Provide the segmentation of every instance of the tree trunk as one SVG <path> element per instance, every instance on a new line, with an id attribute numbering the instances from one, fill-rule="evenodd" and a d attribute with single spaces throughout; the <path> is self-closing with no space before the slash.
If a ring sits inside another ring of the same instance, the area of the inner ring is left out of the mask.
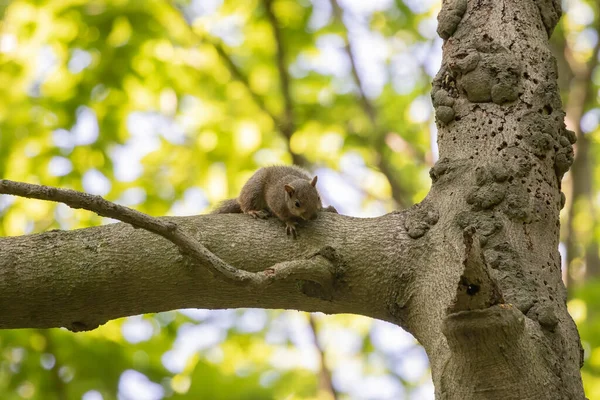
<path id="1" fill-rule="evenodd" d="M 566 130 L 557 87 L 556 62 L 549 49 L 548 39 L 560 15 L 560 1 L 446 1 L 439 17 L 438 31 L 445 40 L 442 67 L 434 82 L 433 99 L 439 126 L 438 142 L 442 159 L 432 170 L 433 186 L 428 197 L 449 221 L 436 240 L 438 265 L 456 266 L 458 228 L 474 227 L 480 235 L 482 251 L 466 252 L 465 272 L 460 279 L 468 296 L 463 296 L 460 285 L 455 303 L 448 311 L 472 310 L 466 313 L 451 314 L 442 322 L 446 340 L 437 337 L 437 347 L 425 346 L 430 356 L 438 396 L 442 398 L 569 399 L 583 398 L 579 369 L 583 360 L 577 329 L 566 309 L 566 292 L 560 275 L 559 234 L 559 212 L 564 203 L 560 190 L 560 180 L 572 162 L 574 133 Z M 489 292 L 486 302 L 473 304 L 473 300 L 485 289 Z M 482 288 L 479 282 L 494 282 L 498 287 Z M 486 307 L 505 303 L 512 307 Z M 470 267 L 474 263 L 481 264 L 480 268 Z"/>
<path id="2" fill-rule="evenodd" d="M 123 223 L 66 232 L 56 231 L 41 234 L 0 239 L 0 328 L 51 327 L 65 326 L 77 331 L 91 329 L 116 317 L 188 307 L 212 308 L 255 307 L 361 314 L 398 324 L 414 335 L 428 352 L 438 399 L 584 399 L 579 369 L 583 360 L 577 330 L 566 309 L 558 249 L 559 212 L 563 203 L 559 183 L 572 161 L 573 132 L 566 130 L 556 83 L 556 66 L 548 47 L 548 37 L 561 14 L 559 1 L 507 0 L 444 1 L 438 31 L 445 40 L 442 67 L 432 86 L 439 131 L 440 160 L 431 171 L 433 185 L 425 201 L 407 210 L 371 219 L 360 219 L 325 213 L 299 227 L 299 239 L 288 239 L 278 220 L 254 220 L 245 215 L 213 215 L 169 219 L 230 265 L 248 271 L 266 271 L 279 265 L 302 271 L 258 289 L 221 277 L 208 265 L 181 254 L 169 240 Z"/>

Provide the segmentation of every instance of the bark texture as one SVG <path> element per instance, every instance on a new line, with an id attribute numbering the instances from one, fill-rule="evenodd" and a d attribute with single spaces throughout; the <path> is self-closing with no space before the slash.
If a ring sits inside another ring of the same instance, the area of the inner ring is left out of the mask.
<path id="1" fill-rule="evenodd" d="M 446 266 L 447 275 L 460 266 L 458 243 L 459 230 L 474 229 L 479 240 L 473 244 L 465 238 L 465 247 L 480 246 L 480 252 L 464 251 L 462 270 L 455 271 L 461 278 L 454 298 L 432 297 L 441 304 L 433 308 L 441 311 L 447 302 L 453 302 L 447 317 L 439 316 L 445 338 L 432 332 L 440 332 L 436 325 L 422 332 L 423 324 L 418 324 L 415 331 L 430 355 L 437 396 L 444 399 L 584 399 L 579 372 L 582 361 L 582 353 L 576 328 L 566 309 L 566 292 L 560 275 L 559 234 L 559 213 L 565 198 L 560 192 L 560 180 L 573 161 L 574 132 L 566 130 L 557 85 L 556 63 L 549 49 L 548 39 L 561 13 L 559 1 L 478 0 L 445 1 L 438 18 L 440 35 L 445 39 L 442 67 L 434 81 L 432 94 L 439 130 L 438 142 L 442 158 L 432 170 L 433 187 L 427 199 L 439 210 L 440 221 L 426 238 L 436 245 L 433 256 L 439 268 Z M 489 274 L 473 273 L 479 263 Z"/>
<path id="2" fill-rule="evenodd" d="M 332 313 L 355 313 L 398 322 L 390 312 L 390 292 L 399 290 L 397 275 L 401 264 L 407 272 L 413 269 L 414 250 L 408 247 L 404 252 L 402 243 L 412 241 L 403 228 L 404 214 L 395 213 L 380 218 L 364 219 L 344 217 L 330 213 L 321 213 L 317 220 L 300 225 L 298 240 L 289 239 L 278 219 L 255 220 L 245 215 L 209 215 L 198 217 L 167 218 L 231 265 L 250 272 L 263 271 L 282 262 L 303 273 L 290 274 L 291 279 L 278 280 L 264 288 L 251 288 L 214 272 L 209 262 L 202 263 L 182 254 L 173 243 L 153 233 L 122 223 L 71 231 L 54 231 L 28 236 L 0 238 L 0 328 L 46 328 L 63 326 L 73 330 L 91 329 L 118 317 L 190 307 L 217 309 L 243 307 L 281 308 Z M 331 290 L 324 290 L 321 285 L 322 264 L 314 259 L 327 259 L 334 277 Z"/>
<path id="3" fill-rule="evenodd" d="M 572 163 L 574 134 L 566 129 L 556 82 L 556 66 L 548 47 L 548 38 L 560 15 L 560 1 L 508 0 L 445 0 L 439 18 L 439 34 L 445 39 L 443 65 L 433 84 L 432 97 L 439 129 L 440 161 L 431 169 L 432 189 L 425 200 L 407 210 L 368 220 L 325 213 L 299 227 L 299 240 L 288 239 L 279 220 L 254 220 L 246 215 L 214 215 L 166 219 L 230 266 L 250 272 L 277 270 L 280 278 L 260 287 L 225 278 L 209 261 L 184 255 L 170 240 L 123 223 L 94 228 L 0 239 L 0 328 L 50 327 L 65 326 L 73 330 L 91 329 L 116 317 L 190 307 L 212 308 L 255 307 L 360 314 L 396 323 L 414 334 L 429 354 L 437 399 L 584 399 L 579 369 L 583 360 L 577 330 L 565 307 L 566 291 L 561 279 L 558 245 L 559 212 L 564 203 L 559 182 Z"/>

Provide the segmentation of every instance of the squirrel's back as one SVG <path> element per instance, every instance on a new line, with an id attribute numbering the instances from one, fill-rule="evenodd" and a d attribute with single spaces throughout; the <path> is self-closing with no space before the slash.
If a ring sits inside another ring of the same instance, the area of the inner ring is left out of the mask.
<path id="1" fill-rule="evenodd" d="M 312 177 L 306 170 L 296 166 L 271 166 L 258 169 L 244 185 L 237 199 L 225 200 L 213 213 L 243 213 L 248 214 L 255 218 L 267 218 L 272 215 L 285 222 L 287 234 L 297 238 L 296 226 L 299 221 L 315 219 L 318 211 L 338 212 L 331 206 L 323 209 L 319 193 L 316 188 L 317 176 Z"/>
<path id="2" fill-rule="evenodd" d="M 263 167 L 257 171 L 257 175 L 260 171 L 264 171 L 266 180 L 267 178 L 269 182 L 276 182 L 287 176 L 293 176 L 304 179 L 310 180 L 311 178 L 310 174 L 302 168 L 295 165 L 276 165 L 274 166 Z"/>
<path id="3" fill-rule="evenodd" d="M 316 177 L 311 180 L 311 175 L 305 170 L 297 166 L 278 165 L 274 166 L 263 167 L 256 171 L 244 185 L 237 199 L 224 200 L 212 213 L 249 213 L 255 216 L 259 214 L 262 216 L 273 213 L 283 221 L 293 217 L 315 217 L 318 210 L 322 208 L 319 195 L 315 187 Z"/>
<path id="4" fill-rule="evenodd" d="M 298 180 L 309 182 L 311 178 L 308 172 L 301 168 L 296 166 L 283 166 L 280 165 L 261 168 L 255 172 L 243 187 L 237 200 L 241 207 L 242 212 L 247 213 L 250 211 L 263 210 L 267 210 L 276 214 L 281 220 L 286 213 L 287 207 L 284 186 Z"/>
<path id="5" fill-rule="evenodd" d="M 227 213 L 242 213 L 243 209 L 239 204 L 243 204 L 248 207 L 258 210 L 267 208 L 266 195 L 267 187 L 275 184 L 286 176 L 293 176 L 304 179 L 310 179 L 310 174 L 305 170 L 297 166 L 278 165 L 261 168 L 255 172 L 244 186 L 240 195 L 237 199 L 229 199 L 222 202 L 211 212 L 212 214 Z"/>

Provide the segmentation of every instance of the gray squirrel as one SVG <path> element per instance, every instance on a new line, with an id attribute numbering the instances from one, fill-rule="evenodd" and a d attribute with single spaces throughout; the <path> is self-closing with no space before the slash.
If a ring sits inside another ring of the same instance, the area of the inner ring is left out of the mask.
<path id="1" fill-rule="evenodd" d="M 337 212 L 333 205 L 323 209 L 319 193 L 316 188 L 317 176 L 312 178 L 308 172 L 298 166 L 271 166 L 261 168 L 255 172 L 243 187 L 238 198 L 223 201 L 212 213 L 243 213 L 248 214 L 255 218 L 265 219 L 274 214 L 279 219 L 285 223 L 287 235 L 292 235 L 295 240 L 297 236 L 296 227 L 297 223 L 303 220 L 312 220 L 316 218 L 318 211 Z"/>

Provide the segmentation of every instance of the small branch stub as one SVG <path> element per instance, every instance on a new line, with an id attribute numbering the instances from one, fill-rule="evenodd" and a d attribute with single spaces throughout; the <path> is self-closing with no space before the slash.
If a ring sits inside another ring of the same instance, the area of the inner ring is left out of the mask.
<path id="1" fill-rule="evenodd" d="M 332 300 L 335 285 L 337 280 L 341 277 L 342 272 L 339 266 L 339 258 L 333 247 L 327 246 L 317 252 L 310 255 L 307 258 L 282 262 L 274 265 L 261 272 L 257 273 L 262 281 L 261 286 L 270 284 L 277 280 L 294 279 L 298 281 L 300 291 L 308 296 L 328 300 Z"/>

